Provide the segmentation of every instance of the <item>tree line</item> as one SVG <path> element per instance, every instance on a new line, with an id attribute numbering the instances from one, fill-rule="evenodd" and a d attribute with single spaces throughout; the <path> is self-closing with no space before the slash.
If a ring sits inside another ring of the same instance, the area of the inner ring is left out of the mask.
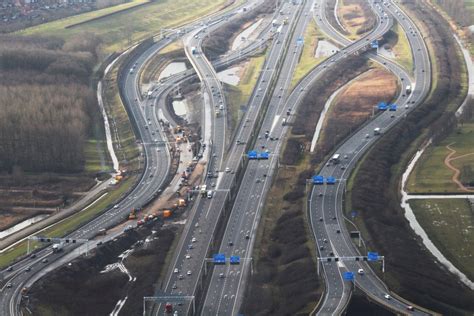
<path id="1" fill-rule="evenodd" d="M 84 148 L 90 125 L 90 115 L 97 112 L 97 106 L 94 90 L 88 86 L 97 58 L 96 50 L 100 42 L 95 36 L 87 34 L 65 40 L 54 38 L 7 36 L 0 36 L 0 171 L 10 172 L 15 168 L 33 172 L 73 172 L 82 171 L 84 164 Z"/>

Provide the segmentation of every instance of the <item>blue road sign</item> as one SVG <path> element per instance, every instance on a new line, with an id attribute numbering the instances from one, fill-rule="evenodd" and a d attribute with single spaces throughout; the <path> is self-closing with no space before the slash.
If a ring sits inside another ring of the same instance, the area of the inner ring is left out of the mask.
<path id="1" fill-rule="evenodd" d="M 336 183 L 336 179 L 333 177 L 327 177 L 326 182 L 326 184 L 334 184 Z"/>
<path id="2" fill-rule="evenodd" d="M 377 252 L 368 252 L 367 259 L 369 261 L 377 261 L 379 256 Z"/>
<path id="3" fill-rule="evenodd" d="M 343 276 L 344 280 L 350 281 L 354 280 L 354 273 L 352 272 L 344 272 Z"/>
<path id="4" fill-rule="evenodd" d="M 351 217 L 354 218 L 357 216 L 357 211 L 356 210 L 352 210 L 351 213 Z"/>
<path id="5" fill-rule="evenodd" d="M 312 180 L 313 184 L 320 185 L 324 184 L 324 177 L 320 175 L 316 175 L 312 177 Z"/>
<path id="6" fill-rule="evenodd" d="M 213 263 L 216 264 L 225 264 L 225 255 L 223 254 L 215 254 L 213 257 Z"/>
<path id="7" fill-rule="evenodd" d="M 240 264 L 240 257 L 238 256 L 231 256 L 230 259 L 230 264 Z"/>
<path id="8" fill-rule="evenodd" d="M 378 110 L 380 110 L 384 111 L 388 109 L 388 105 L 384 102 L 379 102 L 377 106 Z"/>
<path id="9" fill-rule="evenodd" d="M 247 155 L 248 155 L 248 159 L 258 159 L 258 155 L 257 151 L 249 151 Z"/>

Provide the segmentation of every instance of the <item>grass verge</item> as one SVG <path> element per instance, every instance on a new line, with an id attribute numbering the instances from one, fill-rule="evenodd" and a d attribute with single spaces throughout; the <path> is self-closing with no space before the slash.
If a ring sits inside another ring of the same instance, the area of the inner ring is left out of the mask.
<path id="1" fill-rule="evenodd" d="M 311 22 L 307 27 L 304 34 L 304 46 L 297 66 L 296 66 L 290 86 L 290 88 L 293 88 L 301 78 L 302 78 L 323 60 L 326 59 L 322 57 L 318 58 L 315 57 L 315 52 L 318 45 L 319 40 L 324 38 L 323 34 L 320 32 L 315 24 Z"/>
<path id="2" fill-rule="evenodd" d="M 392 30 L 396 33 L 398 38 L 397 43 L 393 46 L 392 50 L 395 55 L 395 60 L 407 70 L 411 73 L 413 72 L 413 58 L 411 48 L 406 34 L 400 24 L 395 21 Z"/>
<path id="3" fill-rule="evenodd" d="M 101 199 L 94 205 L 87 209 L 77 213 L 66 220 L 55 225 L 41 233 L 42 236 L 57 237 L 64 236 L 76 229 L 102 212 L 105 208 L 111 206 L 123 194 L 131 188 L 137 178 L 134 177 L 129 177 L 118 186 L 117 189 L 112 191 L 107 195 Z M 27 253 L 27 241 L 20 243 L 0 256 L 0 267 L 4 267 L 9 265 L 19 257 Z M 31 241 L 30 246 L 33 250 L 39 244 Z"/>
<path id="4" fill-rule="evenodd" d="M 459 269 L 469 278 L 473 281 L 474 277 L 474 205 L 470 203 L 467 199 L 428 199 L 424 200 L 411 200 L 410 204 L 416 216 L 418 221 L 429 237 L 440 251 Z"/>

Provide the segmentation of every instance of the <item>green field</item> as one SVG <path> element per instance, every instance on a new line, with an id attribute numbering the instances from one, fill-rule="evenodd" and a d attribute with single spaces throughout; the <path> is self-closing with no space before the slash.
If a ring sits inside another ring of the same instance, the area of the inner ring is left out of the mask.
<path id="1" fill-rule="evenodd" d="M 454 172 L 444 164 L 444 159 L 451 152 L 445 147 L 448 145 L 457 152 L 453 157 L 474 153 L 474 122 L 464 123 L 464 124 L 438 145 L 429 147 L 422 156 L 408 179 L 407 191 L 411 193 L 463 193 L 456 184 L 451 181 Z M 474 154 L 463 158 L 451 161 L 453 166 L 461 170 L 463 166 L 469 165 L 474 168 Z M 461 177 L 464 175 L 461 172 Z"/>
<path id="2" fill-rule="evenodd" d="M 67 18 L 47 23 L 26 29 L 20 32 L 20 34 L 31 35 L 53 35 L 63 37 L 69 37 L 75 34 L 86 32 L 90 32 L 99 36 L 103 39 L 105 46 L 104 48 L 106 52 L 118 51 L 159 32 L 161 28 L 169 28 L 179 26 L 222 8 L 226 1 L 222 0 L 213 1 L 209 0 L 192 1 L 186 0 L 162 0 L 138 6 L 135 5 L 147 2 L 143 0 L 131 2 L 126 4 L 130 6 L 134 4 L 136 8 L 129 8 L 123 12 L 117 7 L 112 7 Z M 89 22 L 68 28 L 67 27 L 85 21 Z M 88 21 L 103 15 L 107 15 L 102 18 Z M 115 14 L 106 16 L 112 12 L 116 12 Z"/>
<path id="3" fill-rule="evenodd" d="M 472 280 L 474 279 L 474 208 L 467 199 L 435 199 L 430 200 L 411 200 L 410 204 L 415 214 L 418 221 L 435 245 L 452 263 Z"/>
<path id="4" fill-rule="evenodd" d="M 304 45 L 299 62 L 295 69 L 291 83 L 290 87 L 294 87 L 301 78 L 302 78 L 325 58 L 316 58 L 315 53 L 319 40 L 323 39 L 323 35 L 318 31 L 317 26 L 313 23 L 309 23 L 305 31 L 304 36 Z"/>

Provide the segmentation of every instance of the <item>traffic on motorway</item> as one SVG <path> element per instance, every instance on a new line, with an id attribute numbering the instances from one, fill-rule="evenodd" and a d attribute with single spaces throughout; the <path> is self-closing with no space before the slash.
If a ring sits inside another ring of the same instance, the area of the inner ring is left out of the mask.
<path id="1" fill-rule="evenodd" d="M 311 85 L 340 61 L 352 55 L 365 54 L 397 76 L 402 86 L 408 86 L 394 102 L 395 109 L 381 111 L 338 146 L 331 157 L 315 175 L 323 179 L 323 183 L 315 183 L 308 200 L 308 212 L 318 254 L 318 265 L 326 284 L 324 296 L 316 313 L 323 315 L 342 314 L 346 309 L 355 285 L 380 305 L 396 313 L 421 315 L 428 313 L 392 292 L 373 270 L 379 267 L 363 260 L 367 255 L 354 245 L 346 227 L 348 221 L 343 212 L 343 201 L 347 179 L 363 155 L 378 139 L 380 135 L 387 132 L 424 100 L 431 83 L 431 69 L 427 50 L 420 32 L 412 21 L 394 1 L 369 1 L 378 21 L 374 29 L 357 41 L 349 41 L 333 27 L 326 16 L 327 0 L 283 2 L 273 16 L 279 27 L 268 25 L 258 38 L 239 51 L 211 63 L 202 52 L 203 41 L 206 36 L 261 4 L 260 0 L 243 4 L 229 11 L 206 18 L 206 23 L 194 22 L 183 31 L 174 33 L 161 39 L 126 64 L 119 84 L 122 97 L 141 145 L 143 173 L 134 188 L 113 207 L 66 237 L 78 240 L 93 239 L 101 230 L 120 224 L 132 208 L 145 205 L 165 188 L 171 162 L 169 146 L 157 109 L 162 109 L 167 117 L 163 99 L 177 84 L 198 77 L 202 85 L 203 105 L 202 131 L 203 159 L 206 163 L 203 179 L 161 288 L 151 295 L 151 304 L 145 306 L 144 315 L 163 315 L 172 303 L 174 314 L 235 315 L 239 312 L 248 276 L 252 273 L 252 252 L 263 205 L 272 181 L 282 143 L 295 112 Z M 227 134 L 228 106 L 221 83 L 215 71 L 245 58 L 259 49 L 269 38 L 269 33 L 273 34 L 266 55 L 265 61 L 247 106 L 246 113 L 233 138 Z M 45 247 L 2 272 L 10 290 L 0 297 L 3 315 L 20 315 L 21 290 L 56 268 L 70 261 L 85 251 L 85 245 L 68 245 L 61 253 Z M 151 99 L 143 98 L 139 90 L 139 70 L 158 52 L 177 39 L 182 39 L 185 53 L 194 68 L 172 76 L 152 90 Z M 340 45 L 340 49 L 313 69 L 290 90 L 291 79 L 303 48 L 298 41 L 313 20 L 324 33 Z M 368 49 L 368 45 L 389 31 L 395 19 L 405 31 L 413 53 L 414 69 L 406 69 Z M 215 254 L 224 255 L 225 261 L 215 265 Z M 347 272 L 353 272 L 354 279 L 349 281 L 344 278 Z M 254 159 L 249 152 L 254 152 L 261 159 Z M 121 232 L 106 237 L 113 240 Z"/>

